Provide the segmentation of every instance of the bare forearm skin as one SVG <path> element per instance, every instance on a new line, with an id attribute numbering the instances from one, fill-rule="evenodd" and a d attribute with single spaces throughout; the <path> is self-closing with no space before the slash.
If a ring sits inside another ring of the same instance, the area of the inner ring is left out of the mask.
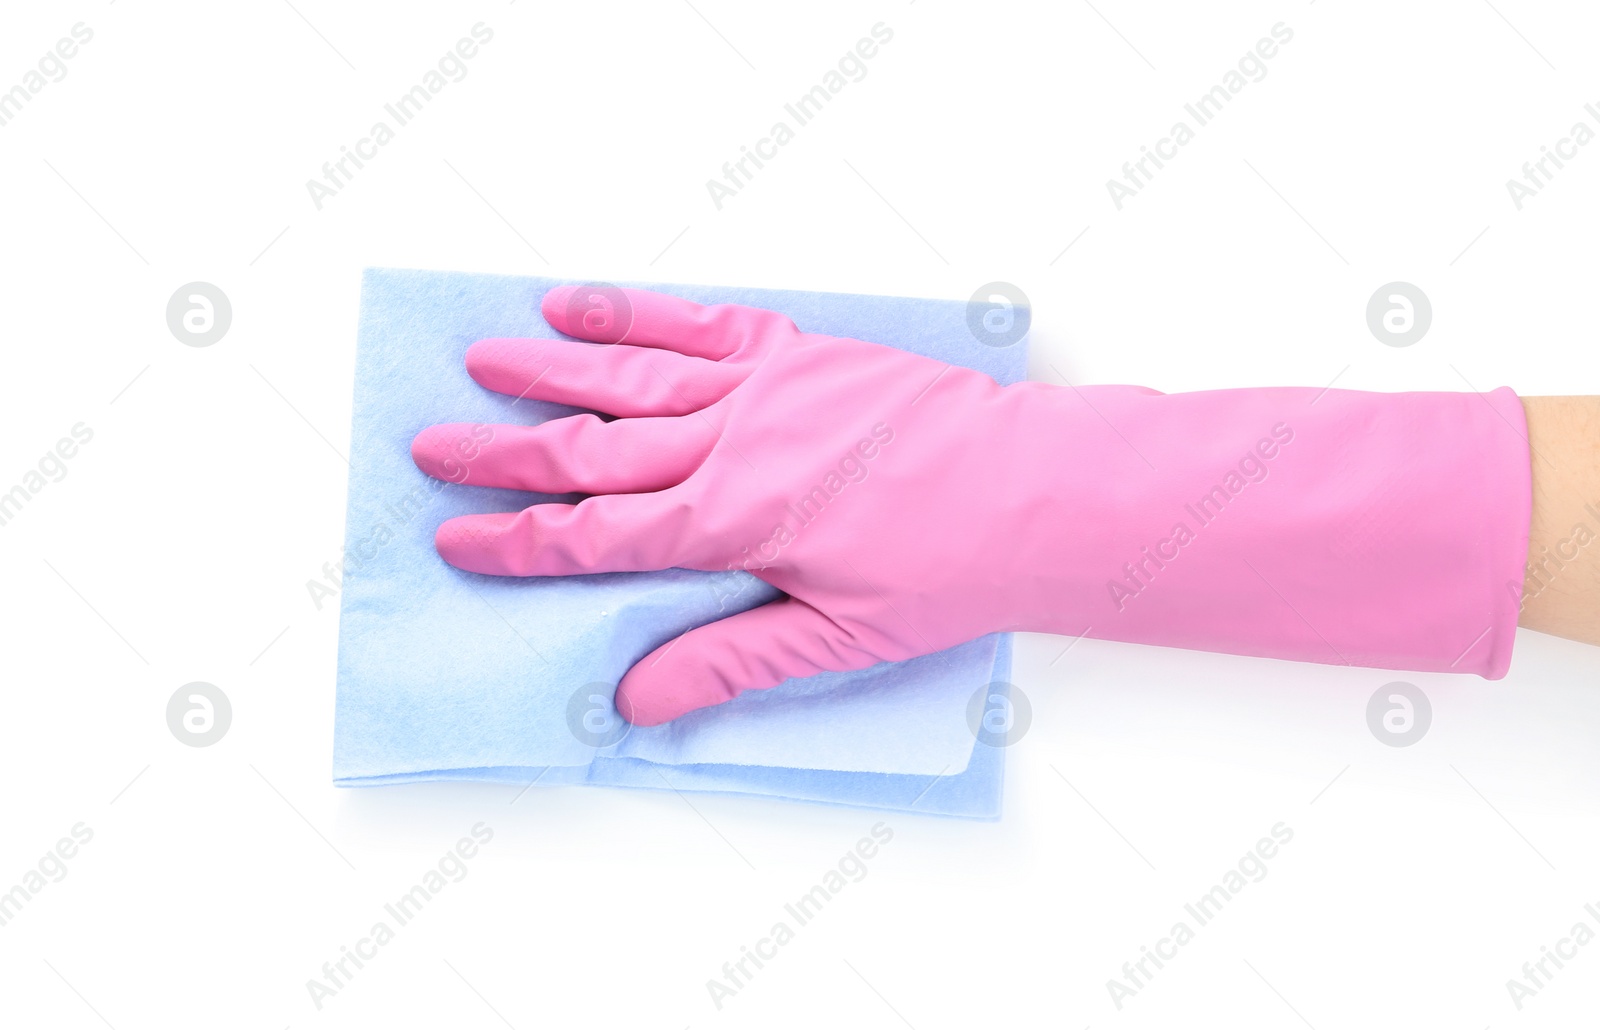
<path id="1" fill-rule="evenodd" d="M 1532 499 L 1528 562 L 1522 595 L 1519 626 L 1591 644 L 1600 644 L 1600 397 L 1521 397 L 1526 415 L 1531 453 Z"/>

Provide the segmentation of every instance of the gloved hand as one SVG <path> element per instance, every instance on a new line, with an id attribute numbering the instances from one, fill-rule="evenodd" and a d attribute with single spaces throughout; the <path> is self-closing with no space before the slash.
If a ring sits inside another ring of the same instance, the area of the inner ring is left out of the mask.
<path id="1" fill-rule="evenodd" d="M 1531 486 L 1522 407 L 1512 392 L 1383 394 L 1279 387 L 1167 395 L 1134 386 L 999 385 L 982 374 L 869 342 L 807 334 L 778 312 L 726 305 L 705 307 L 652 291 L 559 287 L 544 297 L 543 316 L 558 331 L 587 340 L 481 340 L 467 351 L 467 371 L 487 389 L 620 415 L 612 422 L 586 413 L 533 426 L 435 425 L 417 436 L 411 452 L 422 471 L 457 482 L 591 497 L 445 521 L 435 539 L 444 560 L 475 573 L 528 576 L 665 569 L 748 570 L 788 596 L 685 633 L 639 661 L 620 682 L 615 703 L 628 721 L 647 726 L 795 677 L 924 655 L 994 631 L 1033 630 L 1299 660 L 1503 676 L 1509 660 L 1527 541 Z M 457 461 L 462 440 L 475 439 L 471 462 Z"/>

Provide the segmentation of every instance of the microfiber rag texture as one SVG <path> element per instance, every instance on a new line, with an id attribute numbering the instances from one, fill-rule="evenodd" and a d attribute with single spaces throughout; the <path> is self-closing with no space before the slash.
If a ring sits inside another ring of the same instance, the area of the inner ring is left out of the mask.
<path id="1" fill-rule="evenodd" d="M 638 659 L 687 629 L 772 600 L 778 593 L 749 574 L 684 571 L 531 579 L 480 576 L 448 567 L 432 548 L 433 531 L 446 518 L 475 512 L 510 511 L 556 497 L 442 483 L 419 472 L 409 457 L 414 434 L 438 422 L 533 423 L 574 413 L 578 409 L 491 393 L 466 376 L 462 355 L 474 340 L 491 337 L 558 337 L 539 315 L 539 300 L 555 280 L 418 271 L 368 270 L 363 283 L 343 579 L 334 775 L 341 786 L 449 778 L 607 784 L 753 793 L 899 808 L 918 796 L 917 810 L 988 816 L 998 803 L 999 755 L 974 742 L 966 707 L 977 688 L 1003 678 L 1010 652 L 998 635 L 906 662 L 798 679 L 657 727 L 637 728 L 599 750 L 572 731 L 569 715 L 595 694 L 609 698 L 622 674 Z M 651 284 L 652 288 L 704 303 L 740 303 L 783 311 L 805 331 L 867 339 L 982 370 L 1004 384 L 1025 377 L 1025 344 L 991 348 L 973 338 L 964 302 Z"/>

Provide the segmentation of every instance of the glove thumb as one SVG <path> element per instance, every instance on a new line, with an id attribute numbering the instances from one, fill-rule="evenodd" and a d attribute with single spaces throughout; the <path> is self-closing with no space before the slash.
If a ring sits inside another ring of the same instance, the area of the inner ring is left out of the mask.
<path id="1" fill-rule="evenodd" d="M 750 689 L 768 689 L 789 679 L 827 671 L 863 669 L 882 660 L 825 614 L 795 598 L 784 598 L 697 628 L 666 643 L 636 663 L 620 682 L 614 699 L 618 710 L 629 723 L 645 727 L 662 724 L 696 709 L 723 703 Z"/>

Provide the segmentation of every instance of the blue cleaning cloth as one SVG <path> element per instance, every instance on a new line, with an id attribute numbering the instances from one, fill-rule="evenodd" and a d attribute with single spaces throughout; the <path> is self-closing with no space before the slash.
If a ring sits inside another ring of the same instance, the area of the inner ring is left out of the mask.
<path id="1" fill-rule="evenodd" d="M 731 794 L 754 794 L 815 802 L 942 815 L 994 819 L 1000 813 L 1004 766 L 1002 750 L 979 743 L 963 772 L 932 776 L 862 773 L 731 765 L 666 766 L 636 759 L 599 757 L 588 767 L 454 769 L 363 778 L 340 785 L 364 786 L 432 780 L 469 779 L 511 783 L 598 785 Z M 996 662 L 986 682 L 1004 685 L 1010 674 L 1012 640 L 1009 634 L 998 637 Z"/>
<path id="2" fill-rule="evenodd" d="M 431 546 L 434 529 L 446 518 L 474 512 L 509 511 L 555 497 L 442 483 L 424 476 L 409 459 L 410 440 L 435 422 L 534 422 L 575 412 L 566 406 L 510 398 L 481 389 L 464 374 L 463 351 L 479 338 L 557 336 L 539 315 L 539 300 L 555 280 L 374 269 L 365 275 L 357 367 L 342 603 L 334 775 L 341 786 L 449 778 L 596 784 L 742 792 L 869 805 L 982 816 L 998 812 L 1000 756 L 974 741 L 965 710 L 975 690 L 1004 677 L 1010 653 L 996 636 L 911 661 L 799 679 L 657 727 L 634 729 L 600 749 L 570 729 L 571 697 L 607 697 L 633 662 L 689 628 L 771 600 L 777 592 L 745 572 L 705 573 L 683 571 L 522 580 L 469 574 L 445 565 Z M 964 303 L 705 287 L 651 286 L 704 303 L 743 303 L 783 311 L 807 331 L 869 339 L 982 370 L 1005 384 L 1025 376 L 1024 346 L 988 347 L 973 340 Z"/>

